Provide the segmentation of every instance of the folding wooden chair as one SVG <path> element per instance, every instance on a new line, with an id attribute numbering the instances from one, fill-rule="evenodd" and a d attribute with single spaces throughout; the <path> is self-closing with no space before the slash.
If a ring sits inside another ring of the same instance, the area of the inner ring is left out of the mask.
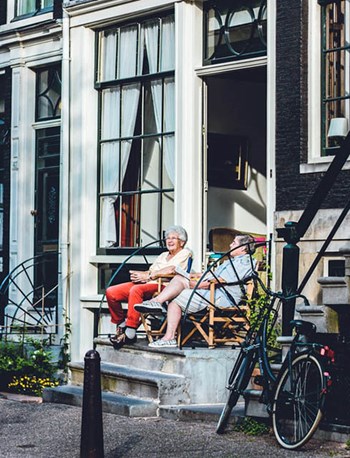
<path id="1" fill-rule="evenodd" d="M 147 337 L 149 343 L 153 342 L 154 338 L 162 337 L 165 333 L 167 325 L 167 321 L 166 314 L 158 315 L 153 314 L 155 313 L 141 313 L 141 321 Z M 158 285 L 158 291 L 152 296 L 156 298 L 156 297 L 162 290 L 166 285 L 175 275 L 164 275 L 157 279 Z M 192 266 L 193 258 L 189 256 L 187 268 L 187 272 L 190 272 Z"/>
<path id="2" fill-rule="evenodd" d="M 196 346 L 195 339 L 199 337 L 209 348 L 213 348 L 219 345 L 232 345 L 239 344 L 244 338 L 249 328 L 249 319 L 247 315 L 249 308 L 248 302 L 254 296 L 255 286 L 254 281 L 250 279 L 241 283 L 245 290 L 245 296 L 239 304 L 234 304 L 228 299 L 228 307 L 222 306 L 219 307 L 215 305 L 215 290 L 218 288 L 224 288 L 229 285 L 220 284 L 213 282 L 210 286 L 210 296 L 207 308 L 203 311 L 195 314 L 188 314 L 185 321 L 181 327 L 180 348 L 190 342 L 192 346 Z M 190 330 L 186 329 L 186 323 L 190 325 Z"/>

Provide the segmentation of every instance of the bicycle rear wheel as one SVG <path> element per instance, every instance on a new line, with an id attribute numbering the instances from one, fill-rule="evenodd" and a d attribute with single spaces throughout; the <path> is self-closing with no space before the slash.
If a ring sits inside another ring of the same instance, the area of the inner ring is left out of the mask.
<path id="1" fill-rule="evenodd" d="M 241 350 L 228 381 L 228 387 L 229 393 L 227 401 L 221 414 L 216 429 L 216 433 L 223 434 L 228 423 L 232 410 L 236 405 L 240 396 L 248 385 L 251 376 L 256 362 L 255 353 L 251 352 L 246 353 L 242 350 Z"/>
<path id="2" fill-rule="evenodd" d="M 326 387 L 327 381 L 321 364 L 319 360 L 315 355 L 304 353 L 296 356 L 291 363 L 291 371 L 288 363 L 284 368 L 277 382 L 272 412 L 273 429 L 277 440 L 281 446 L 287 449 L 293 450 L 298 448 L 305 444 L 313 435 L 321 419 L 325 400 Z"/>

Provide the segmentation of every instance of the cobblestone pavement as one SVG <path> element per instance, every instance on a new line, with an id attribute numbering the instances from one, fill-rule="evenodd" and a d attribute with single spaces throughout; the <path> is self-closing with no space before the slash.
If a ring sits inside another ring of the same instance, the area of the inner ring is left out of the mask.
<path id="1" fill-rule="evenodd" d="M 174 458 L 183 457 L 194 458 L 221 457 L 225 458 L 274 457 L 302 458 L 315 457 L 350 457 L 350 453 L 343 444 L 311 440 L 301 451 L 291 452 L 280 448 L 272 435 L 253 437 L 232 430 L 221 436 L 215 434 L 215 423 L 182 422 L 157 418 L 130 418 L 104 413 L 103 418 L 104 444 L 105 458 L 138 457 L 161 457 Z M 29 458 L 69 458 L 80 457 L 81 426 L 81 408 L 59 404 L 18 402 L 14 400 L 0 399 L 0 456 L 6 458 L 24 457 Z"/>

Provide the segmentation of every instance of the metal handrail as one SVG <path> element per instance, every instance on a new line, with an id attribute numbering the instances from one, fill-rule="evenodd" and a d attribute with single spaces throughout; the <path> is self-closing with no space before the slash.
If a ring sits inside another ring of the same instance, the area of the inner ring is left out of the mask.
<path id="1" fill-rule="evenodd" d="M 57 311 L 57 302 L 53 307 L 44 306 L 46 298 L 50 296 L 53 292 L 57 290 L 59 283 L 53 284 L 47 292 L 45 289 L 45 284 L 35 285 L 33 273 L 35 268 L 43 262 L 60 254 L 58 251 L 52 251 L 31 257 L 22 262 L 12 269 L 3 280 L 0 285 L 0 296 L 2 296 L 1 306 L 5 309 L 7 305 L 11 305 L 15 307 L 14 311 L 11 315 L 3 314 L 3 319 L 11 319 L 12 325 L 8 326 L 3 323 L 0 335 L 9 328 L 11 333 L 12 329 L 22 325 L 29 325 L 26 319 L 18 316 L 19 312 L 23 312 L 24 316 L 31 319 L 33 323 L 30 327 L 44 327 L 49 325 L 56 308 Z M 21 296 L 20 300 L 16 301 L 9 297 L 9 291 L 12 286 L 17 292 Z M 25 282 L 27 282 L 28 289 L 23 287 Z M 30 307 L 35 310 L 35 313 L 28 308 Z M 37 306 L 43 304 L 41 308 Z M 37 296 L 38 291 L 40 297 Z"/>

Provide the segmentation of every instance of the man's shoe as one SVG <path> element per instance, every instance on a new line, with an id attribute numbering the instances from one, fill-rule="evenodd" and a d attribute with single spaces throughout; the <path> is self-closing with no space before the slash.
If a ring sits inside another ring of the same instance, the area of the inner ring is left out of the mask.
<path id="1" fill-rule="evenodd" d="M 135 304 L 134 309 L 139 312 L 141 313 L 145 313 L 162 314 L 166 312 L 166 310 L 162 305 L 162 304 L 154 300 L 147 300 L 149 301 L 145 301 L 141 304 Z"/>

